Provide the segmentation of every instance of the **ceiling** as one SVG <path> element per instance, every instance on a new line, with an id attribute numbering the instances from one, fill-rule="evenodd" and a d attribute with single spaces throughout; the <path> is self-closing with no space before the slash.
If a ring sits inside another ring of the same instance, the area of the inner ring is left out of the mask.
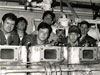
<path id="1" fill-rule="evenodd" d="M 53 0 L 52 7 L 60 6 L 60 3 L 61 1 L 63 6 L 67 6 L 66 1 L 68 1 L 71 6 L 71 7 L 76 8 L 82 8 L 93 9 L 97 8 L 98 10 L 100 7 L 100 0 Z M 7 2 L 5 3 L 9 2 L 13 2 L 18 3 L 24 5 L 27 0 L 0 0 L 0 2 Z M 36 1 L 38 3 L 44 1 L 42 0 L 33 0 L 31 1 Z"/>
<path id="2" fill-rule="evenodd" d="M 59 7 L 65 7 L 69 8 L 68 11 L 70 10 L 72 13 L 72 14 L 76 15 L 77 13 L 78 17 L 80 13 L 81 15 L 81 12 L 83 16 L 83 14 L 87 14 L 88 15 L 89 14 L 93 16 L 93 19 L 96 19 L 97 16 L 100 16 L 100 0 L 53 0 L 52 7 L 55 7 L 53 8 L 61 6 Z M 8 5 L 12 5 L 12 6 L 17 4 L 14 3 L 17 3 L 18 7 L 20 5 L 24 5 L 27 0 L 0 0 L 1 3 L 0 4 L 1 6 L 3 4 L 7 6 L 8 3 Z M 44 0 L 31 0 L 33 1 L 37 1 L 38 3 Z M 10 3 L 13 2 L 12 4 Z"/>
<path id="3" fill-rule="evenodd" d="M 92 8 L 92 6 L 100 7 L 100 0 L 53 0 L 54 2 L 54 6 L 57 6 L 57 2 L 59 6 L 60 1 L 62 1 L 64 7 L 65 5 L 66 7 L 66 1 L 68 1 L 69 2 L 71 6 L 75 8 L 75 7 L 80 8 Z"/>
<path id="4" fill-rule="evenodd" d="M 100 17 L 100 0 L 52 0 L 55 2 L 51 5 L 54 7 L 59 6 L 61 6 L 61 3 L 59 2 L 62 2 L 62 7 L 67 7 L 71 10 L 73 14 L 79 14 L 77 12 L 79 11 L 76 11 L 77 9 L 82 12 L 87 11 L 87 13 L 91 13 L 94 15 L 92 15 L 94 20 L 95 19 L 98 17 Z M 85 9 L 85 10 L 84 11 L 84 9 Z"/>

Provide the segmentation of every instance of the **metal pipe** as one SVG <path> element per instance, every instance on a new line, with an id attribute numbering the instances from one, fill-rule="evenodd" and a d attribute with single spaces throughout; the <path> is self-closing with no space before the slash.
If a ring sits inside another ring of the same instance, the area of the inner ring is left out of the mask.
<path id="1" fill-rule="evenodd" d="M 74 10 L 71 6 L 68 0 L 65 0 L 66 3 L 73 14 L 74 17 L 78 18 L 78 16 Z"/>
<path id="2" fill-rule="evenodd" d="M 63 0 L 60 0 L 60 9 L 62 13 L 63 11 L 63 5 L 62 4 Z"/>
<path id="3" fill-rule="evenodd" d="M 33 73 L 31 72 L 36 73 L 45 73 L 45 70 L 40 68 L 41 69 L 37 68 L 38 69 L 34 68 L 36 69 L 8 69 L 10 70 L 5 69 L 1 69 L 0 72 L 9 73 L 25 73 L 30 72 Z M 88 71 L 86 72 L 95 71 L 100 71 L 100 68 L 65 68 L 67 69 L 62 69 L 62 72 L 74 72 L 81 71 L 85 72 Z M 55 70 L 55 69 L 50 70 L 53 72 L 55 72 Z M 60 72 L 60 70 L 58 69 L 56 69 L 57 72 Z"/>
<path id="4" fill-rule="evenodd" d="M 0 9 L 5 10 L 9 10 L 22 11 L 26 11 L 27 12 L 26 10 L 24 10 L 24 6 L 12 6 L 14 7 L 10 6 L 1 6 L 0 4 Z M 76 9 L 75 10 L 77 14 L 86 14 L 84 15 L 88 14 L 86 15 L 92 15 L 92 11 L 81 11 L 83 10 L 80 11 Z M 71 11 L 69 9 L 65 10 L 64 8 L 63 12 L 67 13 L 71 13 Z M 40 8 L 31 8 L 34 10 L 39 11 L 43 10 Z M 54 9 L 55 12 L 60 12 L 60 10 L 58 9 Z M 29 10 L 28 13 L 29 12 L 30 12 Z"/>

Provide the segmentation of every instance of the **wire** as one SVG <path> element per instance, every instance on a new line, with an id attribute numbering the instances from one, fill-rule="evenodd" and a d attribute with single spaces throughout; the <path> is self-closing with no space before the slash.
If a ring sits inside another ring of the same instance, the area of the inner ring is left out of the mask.
<path id="1" fill-rule="evenodd" d="M 45 73 L 45 75 L 52 75 L 51 65 L 48 63 L 44 63 Z"/>
<path id="2" fill-rule="evenodd" d="M 51 68 L 52 70 L 50 63 L 48 63 L 50 70 L 50 75 L 52 75 L 52 71 Z"/>
<path id="3" fill-rule="evenodd" d="M 93 7 L 93 5 L 92 0 L 90 0 L 91 6 L 92 7 Z M 92 11 L 92 12 L 94 16 L 94 12 L 92 8 Z"/>
<path id="4" fill-rule="evenodd" d="M 58 66 L 60 70 L 60 75 L 62 75 L 62 72 L 61 67 L 58 63 Z"/>
<path id="5" fill-rule="evenodd" d="M 45 62 L 43 66 L 45 70 L 45 75 L 47 75 L 47 71 L 45 66 Z"/>
<path id="6" fill-rule="evenodd" d="M 55 75 L 57 75 L 57 72 L 55 63 L 54 62 L 55 71 Z"/>
<path id="7" fill-rule="evenodd" d="M 63 11 L 63 5 L 62 4 L 63 0 L 60 0 L 60 9 L 62 13 Z"/>

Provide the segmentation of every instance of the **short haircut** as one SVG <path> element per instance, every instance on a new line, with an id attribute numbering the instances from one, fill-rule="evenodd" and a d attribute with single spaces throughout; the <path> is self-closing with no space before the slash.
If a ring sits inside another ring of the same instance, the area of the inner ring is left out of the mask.
<path id="1" fill-rule="evenodd" d="M 51 26 L 44 22 L 41 22 L 38 27 L 38 31 L 41 29 L 45 29 L 46 27 L 49 31 L 49 36 L 51 34 L 52 30 Z"/>
<path id="2" fill-rule="evenodd" d="M 12 20 L 15 21 L 17 20 L 17 16 L 15 14 L 11 13 L 8 13 L 4 14 L 4 16 L 2 18 L 3 23 L 7 18 Z"/>
<path id="3" fill-rule="evenodd" d="M 24 17 L 21 17 L 17 18 L 16 22 L 16 26 L 17 26 L 19 22 L 24 21 L 25 23 L 25 27 L 24 31 L 26 31 L 28 23 L 28 22 Z"/>
<path id="4" fill-rule="evenodd" d="M 24 21 L 27 26 L 28 24 L 27 20 L 23 17 L 18 17 L 20 18 L 17 18 L 16 24 L 17 24 L 22 21 Z"/>
<path id="5" fill-rule="evenodd" d="M 45 16 L 50 15 L 51 15 L 52 19 L 53 22 L 55 19 L 55 14 L 51 11 L 45 11 L 43 14 L 42 18 L 44 21 Z"/>
<path id="6" fill-rule="evenodd" d="M 83 21 L 78 25 L 83 26 L 81 25 L 86 24 L 89 29 L 90 25 L 87 21 Z"/>
<path id="7" fill-rule="evenodd" d="M 80 34 L 81 34 L 81 31 L 79 27 L 75 25 L 73 25 L 69 27 L 68 33 L 70 33 L 74 32 Z"/>

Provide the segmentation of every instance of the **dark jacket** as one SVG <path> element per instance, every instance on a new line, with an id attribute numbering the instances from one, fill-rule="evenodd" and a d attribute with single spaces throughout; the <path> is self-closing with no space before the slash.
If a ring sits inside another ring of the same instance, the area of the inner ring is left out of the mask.
<path id="1" fill-rule="evenodd" d="M 87 45 L 87 47 L 96 47 L 97 45 L 96 44 L 96 40 L 87 34 L 80 42 L 80 44 L 83 48 L 84 47 Z"/>
<path id="2" fill-rule="evenodd" d="M 13 31 L 12 30 L 11 34 L 8 39 L 8 44 L 4 34 L 2 30 L 0 30 L 0 45 L 8 45 L 6 44 L 11 45 L 19 45 L 19 37 L 17 33 Z"/>
<path id="3" fill-rule="evenodd" d="M 23 37 L 21 41 L 20 39 L 19 45 L 22 45 L 22 42 L 24 39 L 28 34 L 25 32 Z M 19 38 L 20 38 L 20 37 L 19 36 Z"/>

